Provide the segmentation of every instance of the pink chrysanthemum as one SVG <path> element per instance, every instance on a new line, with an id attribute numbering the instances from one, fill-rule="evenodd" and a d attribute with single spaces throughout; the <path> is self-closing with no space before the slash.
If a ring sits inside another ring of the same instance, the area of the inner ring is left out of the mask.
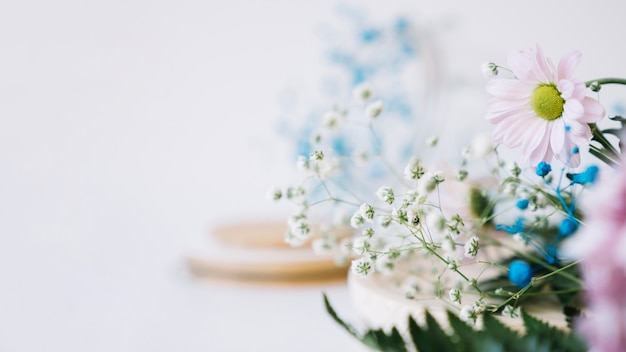
<path id="1" fill-rule="evenodd" d="M 586 96 L 586 87 L 584 82 L 570 77 L 581 58 L 580 51 L 574 51 L 564 56 L 560 61 L 556 70 L 550 60 L 543 55 L 542 49 L 538 46 L 527 51 L 510 53 L 507 58 L 507 62 L 516 79 L 492 79 L 487 85 L 487 90 L 494 98 L 488 103 L 486 118 L 495 125 L 494 140 L 508 147 L 513 148 L 521 146 L 522 164 L 535 166 L 542 161 L 551 162 L 553 156 L 569 166 L 579 166 L 581 156 L 573 151 L 575 146 L 586 149 L 591 138 L 591 131 L 588 124 L 596 122 L 604 116 L 604 108 L 595 100 Z"/>

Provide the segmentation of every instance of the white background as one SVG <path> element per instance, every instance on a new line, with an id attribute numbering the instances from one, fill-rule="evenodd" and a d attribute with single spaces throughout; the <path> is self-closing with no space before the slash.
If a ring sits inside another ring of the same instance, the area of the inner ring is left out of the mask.
<path id="1" fill-rule="evenodd" d="M 196 282 L 186 274 L 183 257 L 215 225 L 230 221 L 282 218 L 284 209 L 268 207 L 264 195 L 268 186 L 289 180 L 293 169 L 288 154 L 272 128 L 280 112 L 278 97 L 285 86 L 316 86 L 324 64 L 315 30 L 322 23 L 333 21 L 336 1 L 17 1 L 0 1 L 0 351 L 346 351 L 360 347 L 329 320 L 322 311 L 320 291 L 325 289 L 341 308 L 350 306 L 344 285 L 304 287 L 262 287 L 219 282 Z M 555 59 L 577 47 L 585 55 L 577 73 L 583 79 L 626 75 L 622 1 L 467 1 L 382 1 L 359 1 L 374 19 L 403 14 L 427 28 L 435 28 L 447 74 L 477 88 L 477 99 L 451 95 L 443 113 L 457 126 L 482 125 L 481 110 L 485 102 L 480 64 L 490 59 L 504 64 L 505 53 L 539 44 Z"/>

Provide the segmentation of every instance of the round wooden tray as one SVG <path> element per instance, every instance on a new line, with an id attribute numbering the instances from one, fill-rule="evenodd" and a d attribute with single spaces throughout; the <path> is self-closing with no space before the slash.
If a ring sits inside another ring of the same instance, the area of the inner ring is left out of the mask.
<path id="1" fill-rule="evenodd" d="M 283 237 L 286 226 L 284 223 L 269 222 L 261 223 L 223 225 L 214 229 L 201 250 L 187 256 L 186 263 L 191 273 L 199 277 L 261 283 L 297 284 L 341 280 L 345 280 L 347 273 L 347 265 L 339 266 L 333 262 L 331 258 L 318 256 L 314 254 L 309 244 L 298 247 L 291 247 L 283 242 Z"/>

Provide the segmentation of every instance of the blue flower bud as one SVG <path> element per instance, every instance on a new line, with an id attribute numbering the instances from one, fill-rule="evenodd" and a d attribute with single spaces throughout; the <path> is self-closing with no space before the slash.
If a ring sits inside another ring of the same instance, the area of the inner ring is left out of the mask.
<path id="1" fill-rule="evenodd" d="M 514 260 L 509 266 L 509 270 L 508 277 L 511 283 L 515 285 L 520 288 L 527 286 L 531 282 L 532 274 L 532 270 L 529 264 L 524 261 L 520 260 Z"/>
<path id="2" fill-rule="evenodd" d="M 562 237 L 566 237 L 572 234 L 578 227 L 578 222 L 574 219 L 571 218 L 567 218 L 563 220 L 559 226 L 558 231 L 560 236 Z"/>
<path id="3" fill-rule="evenodd" d="M 539 163 L 536 168 L 536 174 L 541 177 L 543 177 L 552 171 L 550 164 L 547 163 L 543 161 Z"/>
<path id="4" fill-rule="evenodd" d="M 584 185 L 588 183 L 593 184 L 596 178 L 599 171 L 599 167 L 592 165 L 587 168 L 584 172 L 577 174 L 570 174 L 566 175 L 571 179 L 571 184 L 579 184 Z"/>
<path id="5" fill-rule="evenodd" d="M 524 210 L 528 207 L 529 203 L 529 200 L 527 199 L 521 199 L 516 202 L 516 207 L 522 210 Z"/>

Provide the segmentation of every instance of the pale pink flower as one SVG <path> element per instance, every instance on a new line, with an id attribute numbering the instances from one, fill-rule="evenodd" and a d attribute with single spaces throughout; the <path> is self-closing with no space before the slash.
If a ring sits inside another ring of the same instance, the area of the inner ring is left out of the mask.
<path id="1" fill-rule="evenodd" d="M 626 351 L 626 185 L 626 169 L 613 174 L 609 169 L 595 187 L 595 191 L 584 205 L 585 215 L 585 225 L 578 234 L 565 244 L 564 251 L 571 255 L 584 257 L 581 266 L 586 292 L 587 316 L 580 321 L 578 328 L 587 339 L 593 351 L 610 352 Z"/>
<path id="2" fill-rule="evenodd" d="M 550 59 L 545 57 L 540 47 L 526 51 L 510 53 L 507 58 L 508 66 L 516 77 L 512 79 L 495 78 L 487 83 L 487 90 L 493 97 L 487 106 L 487 119 L 495 125 L 494 141 L 511 148 L 521 147 L 522 165 L 535 165 L 542 161 L 550 163 L 553 156 L 568 166 L 578 166 L 580 162 L 579 154 L 573 152 L 574 147 L 587 148 L 592 135 L 588 124 L 596 122 L 604 116 L 604 108 L 595 100 L 586 96 L 585 82 L 570 77 L 582 56 L 579 51 L 574 51 L 564 56 L 555 69 Z"/>

